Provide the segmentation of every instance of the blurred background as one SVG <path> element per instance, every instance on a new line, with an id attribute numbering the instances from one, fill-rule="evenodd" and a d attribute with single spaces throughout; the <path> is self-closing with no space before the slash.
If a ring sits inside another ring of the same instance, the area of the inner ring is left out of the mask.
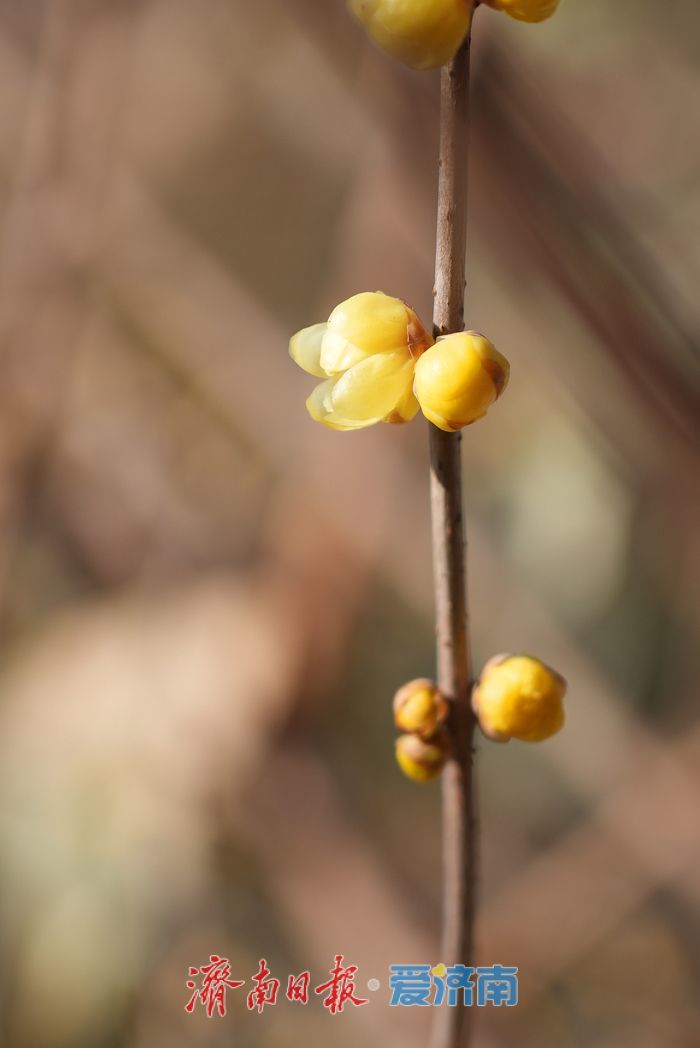
<path id="1" fill-rule="evenodd" d="M 303 406 L 313 383 L 287 360 L 287 337 L 356 291 L 381 288 L 431 316 L 439 76 L 410 73 L 372 48 L 337 0 L 0 0 L 0 1043 L 13 1048 L 235 1046 L 426 1045 L 429 1009 L 388 1009 L 387 965 L 439 961 L 440 863 L 439 786 L 414 787 L 394 767 L 390 698 L 401 683 L 434 670 L 425 423 L 339 435 L 312 424 Z M 477 1048 L 689 1048 L 700 1044 L 700 666 L 699 313 L 700 139 L 692 133 L 700 102 L 700 14 L 696 0 L 564 0 L 556 19 L 530 28 L 484 8 L 476 15 L 467 318 L 512 360 L 508 396 L 464 440 L 474 663 L 501 651 L 537 653 L 570 679 L 567 731 L 541 747 L 479 745 L 483 840 L 478 961 L 520 966 L 520 1007 L 479 1010 Z M 248 1013 L 244 998 L 261 956 L 280 980 L 308 968 L 314 985 L 325 980 L 336 953 L 382 984 L 369 1005 L 330 1019 L 319 1000 Z M 229 992 L 225 1019 L 186 1014 L 188 968 L 223 954 L 247 989 Z"/>

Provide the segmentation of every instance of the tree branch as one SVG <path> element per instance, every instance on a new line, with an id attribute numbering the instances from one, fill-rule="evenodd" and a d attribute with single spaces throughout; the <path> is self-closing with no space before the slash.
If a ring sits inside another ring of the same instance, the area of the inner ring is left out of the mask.
<path id="1" fill-rule="evenodd" d="M 443 907 L 442 962 L 448 964 L 472 964 L 473 954 L 477 852 L 477 835 L 473 765 L 474 718 L 470 706 L 470 662 L 466 598 L 465 539 L 462 499 L 460 433 L 448 434 L 430 425 L 431 502 L 437 646 L 438 685 L 451 702 L 452 755 L 443 774 Z M 467 174 L 468 156 L 470 36 L 451 63 L 441 71 L 440 146 L 434 316 L 435 335 L 463 330 L 467 215 Z M 472 1009 L 463 1007 L 436 1009 L 431 1048 L 466 1048 L 470 1041 Z"/>

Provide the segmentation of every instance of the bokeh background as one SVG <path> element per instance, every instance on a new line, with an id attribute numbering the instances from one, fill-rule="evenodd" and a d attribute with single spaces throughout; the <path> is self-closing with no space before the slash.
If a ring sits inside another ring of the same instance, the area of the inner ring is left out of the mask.
<path id="1" fill-rule="evenodd" d="M 430 1010 L 387 1008 L 387 965 L 439 961 L 440 862 L 439 789 L 404 782 L 394 765 L 390 697 L 403 680 L 434 671 L 425 423 L 343 435 L 313 425 L 303 407 L 312 383 L 287 360 L 287 337 L 357 290 L 383 288 L 431 316 L 438 75 L 410 73 L 372 49 L 338 0 L 1 0 L 0 18 L 0 1042 L 12 1048 L 176 1048 L 180 1046 L 425 1045 Z M 483 848 L 478 960 L 520 965 L 520 1007 L 479 1012 L 477 1048 L 689 1048 L 700 1044 L 700 722 L 697 699 L 700 553 L 698 304 L 700 199 L 700 14 L 696 0 L 565 0 L 552 22 L 528 28 L 484 8 L 476 17 L 467 317 L 512 359 L 508 396 L 464 438 L 474 661 L 504 650 L 536 652 L 570 679 L 567 731 L 542 746 L 479 747 Z M 244 995 L 263 955 L 279 979 L 308 968 L 320 984 L 338 951 L 382 986 L 368 1006 L 331 1020 L 318 1000 L 248 1013 Z M 185 1014 L 187 972 L 218 951 L 247 988 L 229 995 L 226 1019 Z"/>

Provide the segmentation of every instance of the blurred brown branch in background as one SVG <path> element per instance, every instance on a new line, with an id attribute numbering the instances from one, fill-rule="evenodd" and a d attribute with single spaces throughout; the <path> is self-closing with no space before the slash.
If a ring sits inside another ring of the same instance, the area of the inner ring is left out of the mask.
<path id="1" fill-rule="evenodd" d="M 485 165 L 494 199 L 490 212 L 501 220 L 495 231 L 505 262 L 513 268 L 535 268 L 548 278 L 596 335 L 602 349 L 620 369 L 621 385 L 637 397 L 655 434 L 662 428 L 687 440 L 696 454 L 700 443 L 700 333 L 688 306 L 672 289 L 664 273 L 619 208 L 624 195 L 604 161 L 568 123 L 549 93 L 535 87 L 529 74 L 492 41 L 479 65 L 477 119 L 481 161 Z"/>

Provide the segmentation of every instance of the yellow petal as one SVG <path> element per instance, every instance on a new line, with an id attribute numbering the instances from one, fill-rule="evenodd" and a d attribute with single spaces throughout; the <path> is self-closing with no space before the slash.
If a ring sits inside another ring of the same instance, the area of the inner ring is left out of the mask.
<path id="1" fill-rule="evenodd" d="M 330 315 L 321 353 L 321 365 L 327 374 L 338 374 L 374 354 L 402 350 L 408 355 L 417 359 L 424 350 L 433 343 L 433 339 L 423 326 L 414 311 L 401 300 L 379 292 L 363 292 L 348 299 L 337 306 Z"/>
<path id="2" fill-rule="evenodd" d="M 306 401 L 306 405 L 309 413 L 314 420 L 318 422 L 323 422 L 328 413 L 332 410 L 330 402 L 330 396 L 335 380 L 333 379 L 328 379 L 316 386 Z"/>
<path id="3" fill-rule="evenodd" d="M 413 390 L 414 373 L 412 368 L 408 374 L 408 378 L 404 395 L 400 399 L 391 413 L 385 417 L 382 421 L 393 424 L 401 424 L 412 420 L 421 408 Z"/>
<path id="4" fill-rule="evenodd" d="M 320 358 L 324 373 L 330 375 L 339 374 L 367 358 L 369 354 L 333 330 L 327 330 L 324 335 Z"/>
<path id="5" fill-rule="evenodd" d="M 328 329 L 340 339 L 350 343 L 366 356 L 407 346 L 408 311 L 404 302 L 381 292 L 362 292 L 351 297 L 338 305 L 331 314 L 328 321 Z M 337 366 L 332 370 L 342 370 Z"/>
<path id="6" fill-rule="evenodd" d="M 320 364 L 322 341 L 327 329 L 327 323 L 320 323 L 305 328 L 297 332 L 290 340 L 289 349 L 290 357 L 306 372 L 317 377 L 326 377 L 327 373 Z"/>
<path id="7" fill-rule="evenodd" d="M 329 428 L 340 431 L 347 431 L 364 428 L 381 421 L 380 417 L 369 418 L 359 420 L 346 418 L 334 411 L 332 401 L 332 392 L 337 380 L 332 378 L 317 385 L 305 403 L 311 418 Z"/>
<path id="8" fill-rule="evenodd" d="M 391 414 L 404 399 L 413 377 L 413 361 L 402 351 L 374 355 L 357 364 L 338 378 L 332 390 L 331 399 L 334 412 L 347 419 L 381 419 Z"/>

